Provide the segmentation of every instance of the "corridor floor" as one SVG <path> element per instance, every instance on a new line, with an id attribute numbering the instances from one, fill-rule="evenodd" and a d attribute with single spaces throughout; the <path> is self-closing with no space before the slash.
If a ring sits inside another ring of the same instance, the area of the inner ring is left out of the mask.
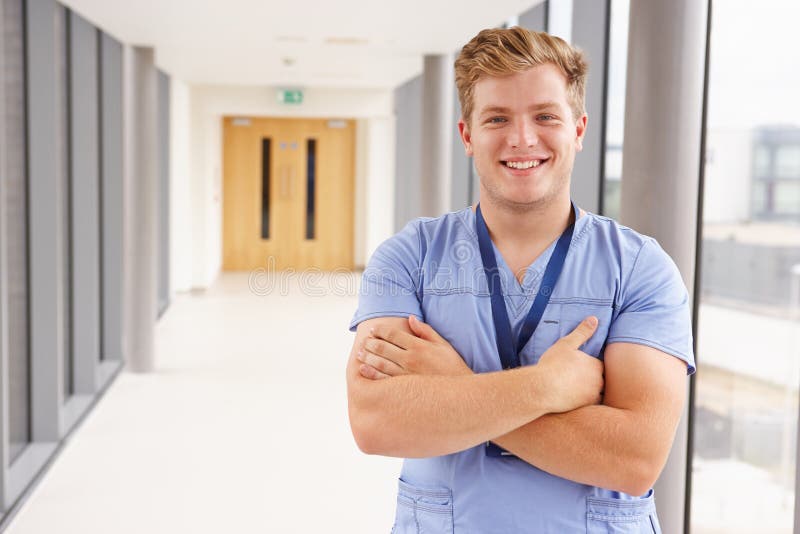
<path id="1" fill-rule="evenodd" d="M 318 533 L 372 534 L 391 530 L 400 460 L 367 456 L 358 451 L 350 434 L 347 417 L 344 370 L 353 337 L 346 329 L 356 305 L 357 275 L 310 273 L 268 278 L 242 274 L 224 274 L 207 292 L 179 295 L 158 323 L 156 337 L 157 370 L 145 375 L 123 371 L 69 441 L 8 528 L 7 534 Z"/>

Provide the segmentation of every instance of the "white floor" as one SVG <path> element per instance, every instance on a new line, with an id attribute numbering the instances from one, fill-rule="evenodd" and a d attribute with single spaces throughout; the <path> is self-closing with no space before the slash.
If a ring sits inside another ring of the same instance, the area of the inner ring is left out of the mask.
<path id="1" fill-rule="evenodd" d="M 356 305 L 357 276 L 308 274 L 270 278 L 226 274 L 206 294 L 178 296 L 157 326 L 157 371 L 150 374 L 122 373 L 77 432 L 11 524 L 7 534 L 316 533 L 372 534 L 390 531 L 395 505 L 395 486 L 400 460 L 361 455 L 351 438 L 347 421 L 344 368 L 353 337 L 346 328 Z M 726 461 L 697 463 L 694 475 L 693 529 L 703 533 L 732 532 L 718 529 L 719 517 L 735 516 L 741 532 L 790 532 L 794 493 L 744 464 Z M 796 340 L 800 334 L 797 322 L 771 320 L 734 310 L 703 305 L 704 334 L 699 340 L 705 364 L 764 379 L 743 350 L 730 346 L 730 324 L 739 325 L 735 342 L 744 347 L 754 346 L 755 338 L 775 342 L 765 353 L 776 355 L 768 365 L 796 378 Z M 737 480 L 756 492 L 725 492 Z"/>
<path id="2" fill-rule="evenodd" d="M 178 296 L 157 327 L 157 371 L 148 375 L 123 372 L 69 442 L 6 532 L 10 534 L 303 533 L 319 532 L 370 533 L 389 532 L 392 522 L 399 460 L 362 455 L 353 442 L 347 421 L 344 367 L 353 337 L 346 329 L 356 304 L 355 278 L 347 275 L 294 278 L 284 287 L 267 288 L 263 280 L 251 280 L 245 275 L 226 275 L 206 294 Z"/>

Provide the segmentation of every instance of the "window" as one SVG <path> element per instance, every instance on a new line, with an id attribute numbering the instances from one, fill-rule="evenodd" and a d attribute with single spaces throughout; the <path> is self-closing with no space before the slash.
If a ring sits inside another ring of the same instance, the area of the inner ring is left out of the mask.
<path id="1" fill-rule="evenodd" d="M 714 2 L 712 16 L 702 227 L 701 291 L 697 321 L 697 358 L 699 371 L 696 375 L 690 525 L 692 534 L 769 532 L 792 534 L 794 521 L 798 407 L 798 384 L 800 380 L 800 324 L 797 320 L 800 302 L 800 109 L 794 103 L 800 87 L 800 75 L 785 66 L 797 63 L 794 22 L 800 17 L 800 4 L 793 0 L 768 0 L 757 5 L 731 0 Z M 745 105 L 757 95 L 758 105 Z M 749 28 L 746 40 L 742 28 Z"/>
<path id="2" fill-rule="evenodd" d="M 608 69 L 605 163 L 603 174 L 603 190 L 601 210 L 602 214 L 614 218 L 619 218 L 621 189 L 624 127 L 626 81 L 628 24 L 630 7 L 630 0 L 611 0 Z"/>

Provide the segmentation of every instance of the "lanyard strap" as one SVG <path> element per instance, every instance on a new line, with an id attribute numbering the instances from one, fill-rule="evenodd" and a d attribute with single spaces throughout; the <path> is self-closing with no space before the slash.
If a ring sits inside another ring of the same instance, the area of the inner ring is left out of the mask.
<path id="1" fill-rule="evenodd" d="M 573 233 L 575 223 L 580 215 L 577 206 L 572 202 L 575 219 L 564 231 L 558 240 L 554 251 L 546 267 L 539 290 L 523 324 L 516 346 L 514 345 L 511 327 L 502 291 L 499 273 L 490 237 L 478 203 L 476 211 L 476 223 L 479 245 L 484 271 L 487 279 L 491 300 L 493 321 L 495 326 L 497 346 L 503 369 L 508 369 L 521 366 L 519 355 L 535 331 L 541 319 L 563 268 Z"/>

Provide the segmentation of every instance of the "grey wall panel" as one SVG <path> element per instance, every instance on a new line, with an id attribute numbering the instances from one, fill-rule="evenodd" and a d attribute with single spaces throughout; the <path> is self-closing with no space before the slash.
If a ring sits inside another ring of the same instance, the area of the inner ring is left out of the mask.
<path id="1" fill-rule="evenodd" d="M 55 91 L 56 95 L 56 177 L 58 201 L 61 207 L 57 225 L 60 236 L 58 256 L 61 281 L 59 288 L 61 298 L 58 304 L 63 329 L 62 346 L 62 401 L 66 402 L 74 391 L 72 329 L 72 234 L 70 148 L 70 85 L 69 81 L 70 61 L 69 53 L 70 47 L 69 38 L 70 22 L 68 9 L 60 5 L 56 10 L 54 28 L 56 83 Z"/>
<path id="2" fill-rule="evenodd" d="M 169 206 L 170 172 L 170 77 L 159 70 L 158 75 L 158 103 L 159 187 L 158 234 L 159 238 L 158 289 L 158 303 L 157 316 L 163 314 L 169 304 L 169 283 L 170 261 L 169 255 L 170 245 Z"/>
<path id="3" fill-rule="evenodd" d="M 56 158 L 56 86 L 54 20 L 58 7 L 54 0 L 28 0 L 26 13 L 27 91 L 28 107 L 29 237 L 30 315 L 37 319 L 30 324 L 32 388 L 32 440 L 57 442 L 60 436 L 59 408 L 62 396 L 61 365 L 63 327 L 60 315 L 63 302 L 62 281 L 60 267 L 61 238 L 58 230 L 62 206 L 58 197 Z"/>
<path id="4" fill-rule="evenodd" d="M 99 342 L 100 315 L 99 174 L 98 58 L 96 29 L 76 13 L 71 12 L 69 37 L 70 63 L 70 146 L 72 258 L 72 341 L 74 388 L 75 393 L 93 393 L 97 390 L 95 371 L 100 351 Z"/>
<path id="5" fill-rule="evenodd" d="M 410 220 L 419 216 L 419 208 L 421 200 L 420 186 L 421 164 L 422 81 L 422 76 L 417 76 L 398 87 L 394 92 L 394 106 L 396 119 L 395 194 L 395 229 L 399 230 Z"/>
<path id="6" fill-rule="evenodd" d="M 590 64 L 586 95 L 586 108 L 589 118 L 588 126 L 583 142 L 583 149 L 576 158 L 572 175 L 572 195 L 577 204 L 588 211 L 599 212 L 605 152 L 605 126 L 607 61 L 608 51 L 608 33 L 610 9 L 609 0 L 573 0 L 573 14 L 572 43 L 584 51 Z"/>
<path id="7" fill-rule="evenodd" d="M 122 338 L 123 263 L 123 77 L 123 46 L 112 37 L 104 33 L 100 36 L 100 113 L 101 207 L 102 270 L 101 305 L 101 359 L 121 361 L 123 357 Z"/>
<path id="8" fill-rule="evenodd" d="M 546 31 L 547 27 L 547 12 L 548 8 L 547 4 L 547 0 L 545 0 L 540 3 L 530 8 L 518 16 L 518 22 L 520 26 L 534 31 Z"/>
<path id="9" fill-rule="evenodd" d="M 23 34 L 23 5 L 21 0 L 3 0 L 3 103 L 2 128 L 4 132 L 2 178 L 4 183 L 3 218 L 4 233 L 2 237 L 6 255 L 4 271 L 6 278 L 7 333 L 6 344 L 8 359 L 8 388 L 9 462 L 14 461 L 30 439 L 30 389 L 28 328 L 29 320 L 28 314 L 27 201 L 27 183 L 25 125 L 24 49 Z"/>
<path id="10" fill-rule="evenodd" d="M 0 21 L 4 21 L 0 35 L 0 514 L 4 513 L 9 477 L 9 460 L 10 456 L 9 445 L 9 389 L 8 306 L 7 225 L 5 221 L 6 215 L 6 151 L 6 93 L 5 86 L 7 82 L 6 66 L 7 62 L 5 56 L 7 48 L 6 11 L 5 0 L 0 5 Z"/>
<path id="11" fill-rule="evenodd" d="M 452 180 L 450 210 L 458 210 L 464 208 L 472 203 L 472 194 L 474 189 L 473 178 L 471 174 L 472 168 L 472 159 L 466 156 L 464 147 L 458 129 L 458 123 L 461 118 L 461 109 L 457 90 L 454 86 L 453 91 L 453 113 L 452 124 L 453 126 L 451 135 L 452 143 Z"/>

